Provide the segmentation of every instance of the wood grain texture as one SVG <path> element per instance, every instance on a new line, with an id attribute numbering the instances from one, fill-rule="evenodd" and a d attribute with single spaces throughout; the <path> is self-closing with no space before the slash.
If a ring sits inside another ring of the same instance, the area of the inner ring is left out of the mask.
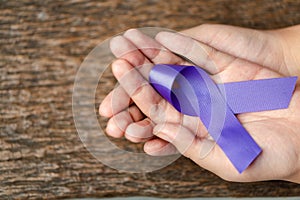
<path id="1" fill-rule="evenodd" d="M 72 91 L 75 74 L 85 56 L 99 43 L 108 37 L 132 27 L 156 26 L 180 30 L 204 23 L 222 23 L 262 29 L 270 29 L 293 25 L 300 22 L 300 2 L 291 0 L 242 1 L 236 0 L 191 1 L 183 0 L 170 2 L 154 0 L 143 1 L 117 0 L 108 1 L 82 0 L 67 1 L 33 0 L 16 1 L 10 0 L 0 0 L 0 161 L 0 199 L 52 199 L 78 197 L 137 196 L 181 197 L 214 196 L 293 196 L 300 195 L 300 185 L 279 181 L 252 183 L 229 183 L 202 169 L 187 159 L 181 158 L 166 168 L 150 173 L 138 174 L 122 173 L 107 167 L 96 160 L 84 147 L 77 134 L 72 117 Z M 110 72 L 106 72 L 104 81 L 106 86 L 97 98 L 102 99 L 113 87 L 115 82 Z M 139 147 L 123 140 L 112 140 L 119 146 L 138 152 Z M 105 120 L 101 118 L 101 124 L 105 127 Z"/>

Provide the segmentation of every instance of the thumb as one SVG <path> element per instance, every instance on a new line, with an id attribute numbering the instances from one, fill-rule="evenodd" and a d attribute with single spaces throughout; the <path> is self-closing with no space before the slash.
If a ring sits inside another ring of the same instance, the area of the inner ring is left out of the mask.
<path id="1" fill-rule="evenodd" d="M 224 163 L 234 170 L 234 168 L 218 145 L 215 145 L 215 142 L 209 139 L 203 139 L 198 137 L 193 133 L 183 126 L 179 124 L 167 123 L 159 124 L 154 127 L 153 134 L 160 138 L 169 142 L 173 144 L 177 149 L 180 153 L 189 158 L 202 167 L 211 171 L 215 173 L 218 173 L 223 165 L 220 165 L 220 163 Z"/>
<path id="2" fill-rule="evenodd" d="M 163 123 L 165 124 L 159 124 L 155 126 L 153 130 L 153 134 L 162 139 L 167 141 L 171 143 L 176 147 L 179 152 L 187 157 L 193 157 L 193 155 L 191 152 L 195 147 L 195 142 L 196 144 L 197 137 L 184 127 L 179 124 L 167 123 Z"/>
<path id="3" fill-rule="evenodd" d="M 246 28 L 232 26 L 228 25 L 208 24 L 204 24 L 199 26 L 189 29 L 182 31 L 182 33 L 214 48 L 225 53 L 227 53 L 236 57 L 244 59 L 263 66 L 270 67 L 274 70 L 278 70 L 279 66 L 284 65 L 282 55 L 282 47 L 279 41 L 281 39 L 276 35 L 266 31 L 262 31 Z"/>
<path id="4" fill-rule="evenodd" d="M 196 136 L 190 131 L 186 128 L 179 124 L 165 123 L 167 124 L 159 124 L 154 127 L 154 135 L 173 144 L 177 149 L 177 150 L 200 166 L 214 173 L 222 178 L 226 180 L 233 181 L 248 181 L 255 180 L 258 178 L 250 171 L 246 170 L 243 174 L 239 174 L 232 164 L 218 145 L 213 141 L 209 139 L 201 139 Z"/>

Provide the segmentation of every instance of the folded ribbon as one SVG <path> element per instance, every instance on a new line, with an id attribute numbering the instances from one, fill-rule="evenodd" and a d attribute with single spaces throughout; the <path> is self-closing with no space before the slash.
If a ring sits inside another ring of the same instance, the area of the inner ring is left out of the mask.
<path id="1" fill-rule="evenodd" d="M 159 64 L 154 66 L 150 73 L 149 80 L 153 87 L 170 103 L 180 112 L 187 115 L 199 117 L 210 134 L 216 142 L 221 148 L 238 171 L 241 173 L 248 167 L 261 152 L 261 149 L 234 115 L 239 113 L 263 111 L 287 108 L 296 84 L 297 77 L 274 78 L 270 79 L 256 80 L 219 84 L 215 84 L 206 72 L 198 67 L 190 66 Z"/>

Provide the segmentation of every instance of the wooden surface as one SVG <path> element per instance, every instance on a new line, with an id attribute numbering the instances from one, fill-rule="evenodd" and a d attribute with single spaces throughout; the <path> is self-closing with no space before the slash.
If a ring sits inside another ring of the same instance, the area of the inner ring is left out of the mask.
<path id="1" fill-rule="evenodd" d="M 263 29 L 279 28 L 300 23 L 300 2 L 292 0 L 242 1 L 237 0 L 227 1 L 190 1 L 186 0 L 169 2 L 156 0 L 142 1 L 119 0 L 101 1 L 76 0 L 72 1 L 38 1 L 26 0 L 22 1 L 0 0 L 0 162 L 0 199 L 16 199 L 37 198 L 51 199 L 77 197 L 136 196 L 180 197 L 213 196 L 300 196 L 300 185 L 278 181 L 254 183 L 229 183 L 200 168 L 187 159 L 181 158 L 166 168 L 150 173 L 138 174 L 122 173 L 107 167 L 96 160 L 84 147 L 77 134 L 72 117 L 72 91 L 75 74 L 85 56 L 99 43 L 108 37 L 132 27 L 157 26 L 179 30 L 203 23 L 223 23 Z M 105 91 L 98 95 L 100 99 L 111 89 L 115 83 L 111 73 L 107 72 Z M 135 149 L 134 146 L 123 140 L 113 140 L 120 146 Z M 103 127 L 105 120 L 101 119 Z"/>

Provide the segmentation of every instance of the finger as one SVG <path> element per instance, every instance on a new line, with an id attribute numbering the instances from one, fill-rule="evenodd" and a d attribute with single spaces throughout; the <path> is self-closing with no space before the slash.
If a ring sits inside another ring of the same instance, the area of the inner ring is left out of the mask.
<path id="1" fill-rule="evenodd" d="M 132 102 L 130 98 L 126 92 L 122 87 L 118 86 L 107 95 L 101 103 L 99 107 L 99 112 L 101 116 L 107 117 L 111 117 L 116 114 L 120 112 L 129 106 Z"/>
<path id="2" fill-rule="evenodd" d="M 136 106 L 132 106 L 128 109 L 123 111 L 114 116 L 108 121 L 106 129 L 107 134 L 113 137 L 118 138 L 124 136 L 124 133 L 128 126 L 129 125 L 134 122 L 138 121 L 144 118 L 144 116 Z"/>
<path id="3" fill-rule="evenodd" d="M 173 120 L 180 121 L 181 116 L 179 112 L 178 112 L 160 96 L 132 65 L 125 60 L 119 59 L 112 64 L 112 70 L 115 76 L 121 85 L 127 93 L 144 114 L 156 123 L 161 121 L 164 116 L 166 120 L 169 118 Z"/>
<path id="4" fill-rule="evenodd" d="M 154 139 L 147 141 L 144 145 L 144 151 L 148 154 L 152 156 L 160 156 L 173 155 L 178 153 L 178 152 L 175 146 L 172 144 L 166 141 L 159 138 L 154 138 Z"/>
<path id="5" fill-rule="evenodd" d="M 237 58 L 231 55 L 224 53 L 202 43 L 196 41 L 186 36 L 178 34 L 166 32 L 162 32 L 157 35 L 157 39 L 165 46 L 176 53 L 180 54 L 185 56 L 191 60 L 196 64 L 209 72 L 214 75 L 212 77 L 216 83 L 224 82 L 241 81 L 257 79 L 262 78 L 267 75 L 269 77 L 278 77 L 277 73 L 271 70 L 250 62 L 243 59 Z"/>
<path id="6" fill-rule="evenodd" d="M 239 57 L 257 64 L 268 67 L 276 71 L 286 64 L 283 63 L 283 56 L 281 52 L 282 47 L 280 45 L 279 38 L 269 32 L 245 28 L 226 25 L 219 25 L 205 24 L 194 28 L 186 30 L 181 33 L 183 33 L 214 48 L 232 55 L 236 57 Z"/>
<path id="7" fill-rule="evenodd" d="M 154 127 L 154 135 L 173 144 L 177 149 L 180 152 L 185 156 L 191 159 L 202 167 L 217 174 L 232 173 L 238 173 L 218 145 L 214 145 L 216 142 L 206 139 L 200 139 L 197 137 L 190 131 L 184 127 L 179 124 L 164 123 L 166 124 L 160 124 Z M 201 152 L 207 152 L 207 154 L 204 158 Z"/>
<path id="8" fill-rule="evenodd" d="M 181 58 L 177 56 L 165 48 L 159 43 L 154 39 L 144 34 L 138 30 L 136 29 L 130 29 L 124 33 L 124 37 L 125 37 L 133 43 L 149 60 L 156 64 L 162 63 L 173 64 L 177 64 L 182 65 L 188 63 L 185 61 Z"/>
<path id="9" fill-rule="evenodd" d="M 230 56 L 225 56 L 220 52 L 216 51 L 211 47 L 207 45 L 200 43 L 193 39 L 184 35 L 176 33 L 166 32 L 161 32 L 156 35 L 156 40 L 159 42 L 171 51 L 183 56 L 187 58 L 197 65 L 202 67 L 210 73 L 214 74 L 218 73 L 224 69 L 235 58 Z M 217 61 L 223 61 L 216 64 L 216 57 L 219 58 Z"/>
<path id="10" fill-rule="evenodd" d="M 146 118 L 142 120 L 134 123 L 131 123 L 126 129 L 125 133 L 125 137 L 130 141 L 135 143 L 147 141 L 153 137 L 153 129 L 154 125 L 149 118 Z"/>
<path id="11" fill-rule="evenodd" d="M 142 75 L 145 79 L 148 79 L 148 75 L 153 65 L 139 50 L 134 44 L 124 37 L 122 36 L 118 36 L 114 38 L 113 38 L 110 43 L 110 47 L 112 52 L 117 58 L 121 58 L 125 60 L 133 66 L 138 68 L 138 70 Z"/>

